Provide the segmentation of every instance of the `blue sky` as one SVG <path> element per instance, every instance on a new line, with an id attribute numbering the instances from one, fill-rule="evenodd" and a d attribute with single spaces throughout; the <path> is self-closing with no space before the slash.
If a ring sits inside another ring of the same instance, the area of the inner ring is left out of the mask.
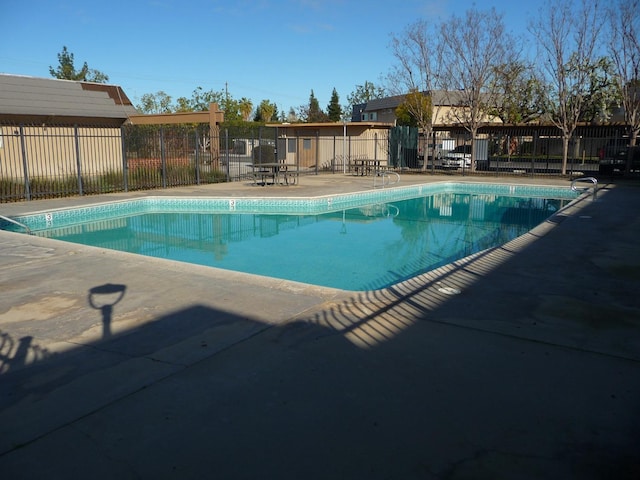
<path id="1" fill-rule="evenodd" d="M 543 0 L 530 0 L 525 4 L 508 0 L 471 1 L 464 0 L 113 0 L 100 2 L 69 0 L 43 0 L 5 1 L 0 5 L 0 72 L 50 78 L 49 66 L 58 67 L 57 56 L 65 45 L 73 53 L 76 69 L 85 63 L 109 76 L 109 83 L 121 85 L 135 105 L 143 94 L 164 91 L 175 100 L 182 96 L 190 98 L 194 89 L 201 87 L 206 91 L 228 91 L 236 100 L 246 96 L 257 106 L 264 98 L 276 103 L 281 112 L 307 104 L 312 89 L 323 110 L 329 102 L 332 90 L 336 88 L 342 105 L 347 104 L 347 96 L 366 81 L 382 86 L 383 78 L 394 62 L 389 46 L 391 35 L 398 35 L 411 23 L 420 18 L 436 21 L 447 21 L 453 15 L 462 16 L 471 6 L 483 10 L 493 7 L 504 16 L 507 27 L 515 33 L 525 34 L 528 19 L 538 16 Z"/>

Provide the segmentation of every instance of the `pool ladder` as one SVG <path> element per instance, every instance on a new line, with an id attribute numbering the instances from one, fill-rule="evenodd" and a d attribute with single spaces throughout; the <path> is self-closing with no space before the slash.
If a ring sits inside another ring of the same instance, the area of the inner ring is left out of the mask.
<path id="1" fill-rule="evenodd" d="M 8 222 L 16 225 L 25 229 L 27 234 L 31 235 L 32 233 L 30 229 L 27 225 L 0 214 L 0 219 L 4 220 Z"/>
<path id="2" fill-rule="evenodd" d="M 572 181 L 571 186 L 571 190 L 576 192 L 580 189 L 576 186 L 576 182 L 591 182 L 593 185 L 585 187 L 579 190 L 584 192 L 590 189 L 588 188 L 593 188 L 593 192 L 592 199 L 595 202 L 597 195 L 598 182 L 596 178 L 592 177 L 580 177 L 582 178 L 577 178 Z"/>
<path id="3" fill-rule="evenodd" d="M 379 187 L 384 188 L 387 186 L 394 185 L 400 181 L 400 177 L 398 173 L 391 171 L 381 170 L 383 171 L 375 171 L 373 181 L 373 187 L 375 188 Z M 395 175 L 395 178 L 392 178 L 391 175 Z M 380 180 L 380 183 L 377 181 Z"/>

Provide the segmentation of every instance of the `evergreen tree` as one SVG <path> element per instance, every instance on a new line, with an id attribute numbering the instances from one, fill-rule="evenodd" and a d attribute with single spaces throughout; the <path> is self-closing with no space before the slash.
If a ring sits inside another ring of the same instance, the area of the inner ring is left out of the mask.
<path id="1" fill-rule="evenodd" d="M 293 107 L 290 107 L 289 112 L 286 118 L 286 121 L 291 123 L 298 122 L 299 120 L 298 116 L 295 111 Z"/>
<path id="2" fill-rule="evenodd" d="M 257 108 L 254 118 L 254 121 L 259 122 L 270 122 L 274 117 L 277 113 L 277 105 L 266 99 L 261 101 L 261 102 Z"/>
<path id="3" fill-rule="evenodd" d="M 350 107 L 351 106 L 358 104 L 366 103 L 373 99 L 377 99 L 384 98 L 386 94 L 384 89 L 381 87 L 377 87 L 371 82 L 365 81 L 363 85 L 357 85 L 356 90 L 347 96 L 347 100 Z"/>
<path id="4" fill-rule="evenodd" d="M 241 116 L 244 121 L 249 121 L 251 113 L 253 110 L 253 103 L 248 98 L 244 97 L 239 101 L 239 108 Z"/>
<path id="5" fill-rule="evenodd" d="M 314 94 L 313 90 L 311 90 L 309 100 L 309 104 L 307 116 L 307 122 L 311 123 L 316 122 L 321 122 L 326 121 L 327 117 L 320 107 L 317 99 Z"/>
<path id="6" fill-rule="evenodd" d="M 66 46 L 63 46 L 62 52 L 58 54 L 58 58 L 59 64 L 57 68 L 49 67 L 50 75 L 55 78 L 78 81 L 85 81 L 99 83 L 104 83 L 108 82 L 109 77 L 100 71 L 89 68 L 87 62 L 85 62 L 80 70 L 76 71 L 74 63 L 74 55 L 68 51 Z"/>
<path id="7" fill-rule="evenodd" d="M 341 120 L 343 112 L 342 108 L 340 104 L 339 96 L 335 88 L 334 88 L 332 92 L 331 100 L 327 108 L 327 114 L 329 121 L 338 122 Z"/>

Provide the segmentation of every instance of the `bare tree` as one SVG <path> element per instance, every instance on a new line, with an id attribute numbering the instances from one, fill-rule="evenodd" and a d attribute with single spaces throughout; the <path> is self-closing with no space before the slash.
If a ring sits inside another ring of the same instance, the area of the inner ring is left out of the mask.
<path id="1" fill-rule="evenodd" d="M 616 79 L 616 84 L 623 108 L 629 135 L 629 144 L 632 148 L 637 145 L 637 138 L 640 133 L 640 40 L 638 36 L 640 32 L 640 0 L 619 0 L 614 7 L 609 9 L 608 14 L 611 25 L 611 35 L 609 43 L 610 54 L 613 61 Z M 630 148 L 626 171 L 630 172 L 632 153 Z"/>
<path id="2" fill-rule="evenodd" d="M 393 67 L 388 76 L 389 91 L 394 95 L 406 95 L 402 107 L 415 121 L 422 133 L 423 149 L 426 161 L 428 153 L 427 144 L 432 135 L 433 129 L 433 120 L 438 116 L 440 105 L 432 102 L 432 93 L 437 89 L 441 66 L 441 53 L 442 45 L 434 28 L 424 20 L 419 20 L 409 25 L 399 37 L 393 36 L 391 43 L 391 49 L 398 63 Z M 427 160 L 422 167 L 424 171 L 427 167 Z"/>
<path id="3" fill-rule="evenodd" d="M 602 26 L 599 2 L 591 0 L 579 0 L 578 7 L 573 0 L 548 0 L 545 6 L 541 9 L 539 18 L 530 25 L 530 30 L 535 37 L 541 50 L 540 55 L 543 75 L 547 83 L 545 103 L 547 113 L 551 122 L 561 130 L 563 139 L 563 153 L 561 173 L 566 175 L 569 144 L 575 130 L 584 113 L 595 66 L 598 62 L 596 49 Z"/>
<path id="4" fill-rule="evenodd" d="M 440 82 L 451 106 L 450 112 L 451 120 L 464 126 L 471 136 L 472 142 L 472 170 L 476 167 L 476 139 L 479 128 L 491 119 L 490 112 L 498 104 L 499 96 L 495 75 L 501 65 L 510 64 L 517 55 L 513 49 L 514 42 L 506 31 L 502 15 L 497 13 L 494 8 L 484 11 L 473 8 L 468 10 L 463 18 L 454 17 L 442 25 L 440 35 L 442 43 L 442 64 L 445 70 Z"/>

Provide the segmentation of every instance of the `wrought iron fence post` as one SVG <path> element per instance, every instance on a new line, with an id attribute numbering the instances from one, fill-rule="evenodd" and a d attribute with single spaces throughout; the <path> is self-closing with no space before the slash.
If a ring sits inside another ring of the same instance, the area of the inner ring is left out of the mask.
<path id="1" fill-rule="evenodd" d="M 334 173 L 335 173 L 336 165 L 336 137 L 337 136 L 333 135 L 333 153 L 331 163 L 331 172 Z"/>
<path id="2" fill-rule="evenodd" d="M 164 134 L 164 128 L 161 124 L 160 129 L 160 138 L 161 158 L 161 162 L 162 184 L 163 188 L 167 188 L 166 161 L 165 151 Z"/>
<path id="3" fill-rule="evenodd" d="M 537 152 L 537 142 L 539 133 L 537 130 L 533 132 L 532 139 L 531 165 L 531 175 L 532 177 L 536 175 L 535 168 Z"/>
<path id="4" fill-rule="evenodd" d="M 374 133 L 374 160 L 378 160 L 378 134 L 376 133 Z"/>
<path id="5" fill-rule="evenodd" d="M 433 130 L 432 133 L 432 156 L 431 154 L 432 161 L 431 168 L 432 174 L 435 174 L 435 168 L 436 158 L 437 148 L 436 144 L 437 138 L 435 130 Z M 428 144 L 427 146 L 423 162 L 427 162 L 428 160 Z"/>
<path id="6" fill-rule="evenodd" d="M 200 185 L 199 153 L 199 131 L 197 125 L 194 132 L 195 140 L 195 163 L 196 185 Z"/>
<path id="7" fill-rule="evenodd" d="M 120 126 L 121 136 L 122 161 L 123 183 L 123 188 L 124 192 L 128 192 L 128 165 L 127 156 L 126 143 L 125 138 L 126 140 L 125 126 Z"/>
<path id="8" fill-rule="evenodd" d="M 80 150 L 79 139 L 78 126 L 76 123 L 74 126 L 74 136 L 75 148 L 76 164 L 77 172 L 78 192 L 81 197 L 83 193 L 82 168 L 80 158 Z"/>
<path id="9" fill-rule="evenodd" d="M 26 200 L 31 200 L 30 183 L 28 170 L 28 166 L 24 133 L 24 126 L 21 124 L 19 128 L 20 132 L 20 137 L 21 149 L 23 164 L 23 170 L 25 190 L 25 194 Z"/>
<path id="10" fill-rule="evenodd" d="M 225 147 L 224 145 L 225 151 L 225 158 L 226 166 L 225 170 L 226 176 L 226 181 L 230 183 L 230 167 L 229 144 L 229 132 L 228 128 L 225 128 L 224 132 L 225 136 Z M 239 174 L 241 173 L 239 170 Z"/>
<path id="11" fill-rule="evenodd" d="M 315 174 L 317 175 L 319 170 L 319 166 L 320 150 L 319 151 L 320 143 L 320 139 L 319 130 L 316 130 L 316 138 L 315 159 Z"/>

